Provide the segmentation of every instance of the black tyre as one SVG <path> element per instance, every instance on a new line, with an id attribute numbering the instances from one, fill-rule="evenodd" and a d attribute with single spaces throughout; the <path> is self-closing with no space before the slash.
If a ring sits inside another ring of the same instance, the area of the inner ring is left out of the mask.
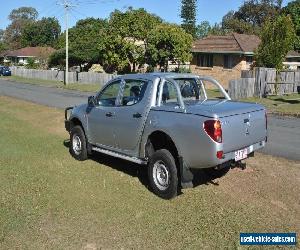
<path id="1" fill-rule="evenodd" d="M 83 161 L 87 159 L 88 158 L 87 147 L 86 139 L 85 135 L 81 126 L 75 126 L 71 129 L 70 136 L 70 146 L 69 150 L 72 156 L 76 159 L 80 161 Z"/>
<path id="2" fill-rule="evenodd" d="M 164 199 L 171 199 L 177 195 L 178 189 L 178 178 L 176 164 L 173 156 L 169 151 L 165 149 L 161 149 L 153 153 L 150 157 L 148 167 L 148 176 L 151 188 L 155 194 Z"/>
<path id="3" fill-rule="evenodd" d="M 230 166 L 225 166 L 227 167 L 224 167 L 220 169 L 216 168 L 216 167 L 204 169 L 203 170 L 207 176 L 208 175 L 210 177 L 215 179 L 216 178 L 220 178 L 224 176 L 230 169 Z"/>

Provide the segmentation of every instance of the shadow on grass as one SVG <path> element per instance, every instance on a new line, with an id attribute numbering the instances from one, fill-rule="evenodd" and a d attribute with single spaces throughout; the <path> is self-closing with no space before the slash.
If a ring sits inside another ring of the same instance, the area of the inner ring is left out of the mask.
<path id="1" fill-rule="evenodd" d="M 143 185 L 150 191 L 151 191 L 148 179 L 147 167 L 124 160 L 107 155 L 98 152 L 94 152 L 89 158 L 94 161 L 98 163 L 106 166 L 123 173 L 132 177 L 138 178 L 142 185 Z M 194 175 L 193 186 L 196 187 L 202 185 L 214 185 L 219 186 L 218 182 L 215 181 L 216 177 L 214 177 L 208 174 L 203 170 L 199 169 L 193 169 L 192 171 Z M 70 140 L 66 140 L 62 143 L 66 148 L 70 148 Z"/>
<path id="2" fill-rule="evenodd" d="M 71 140 L 67 139 L 63 141 L 63 145 L 67 148 L 71 147 L 70 146 L 70 141 Z"/>
<path id="3" fill-rule="evenodd" d="M 300 104 L 300 100 L 298 99 L 289 99 L 277 98 L 272 100 L 285 103 L 294 104 Z"/>

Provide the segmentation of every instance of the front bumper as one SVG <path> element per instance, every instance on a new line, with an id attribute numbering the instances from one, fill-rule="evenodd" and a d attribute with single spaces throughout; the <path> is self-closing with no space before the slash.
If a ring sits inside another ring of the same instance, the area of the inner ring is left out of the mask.
<path id="1" fill-rule="evenodd" d="M 65 127 L 66 131 L 70 132 L 70 121 L 69 120 L 65 120 Z"/>
<path id="2" fill-rule="evenodd" d="M 74 109 L 72 108 L 74 107 L 67 107 L 65 110 L 65 129 L 69 132 L 70 132 L 71 124 L 70 119 L 69 121 L 70 114 L 70 110 Z"/>

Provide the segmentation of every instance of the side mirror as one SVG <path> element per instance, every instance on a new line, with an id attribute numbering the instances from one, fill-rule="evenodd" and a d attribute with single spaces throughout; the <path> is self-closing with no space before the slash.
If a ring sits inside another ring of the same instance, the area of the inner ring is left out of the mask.
<path id="1" fill-rule="evenodd" d="M 88 99 L 88 105 L 91 106 L 96 106 L 96 100 L 94 96 L 89 96 Z"/>

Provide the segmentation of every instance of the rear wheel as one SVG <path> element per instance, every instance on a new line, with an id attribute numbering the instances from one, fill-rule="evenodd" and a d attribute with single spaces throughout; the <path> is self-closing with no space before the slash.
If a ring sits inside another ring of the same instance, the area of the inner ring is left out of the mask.
<path id="1" fill-rule="evenodd" d="M 176 164 L 173 156 L 169 151 L 165 149 L 161 149 L 153 153 L 150 157 L 148 168 L 148 176 L 151 188 L 155 194 L 162 198 L 167 199 L 171 199 L 177 195 L 178 189 L 178 178 Z"/>
<path id="2" fill-rule="evenodd" d="M 86 138 L 84 133 L 82 127 L 77 125 L 72 128 L 70 134 L 70 147 L 69 149 L 72 156 L 76 159 L 80 161 L 83 161 L 87 159 L 88 157 L 87 151 L 87 147 Z"/>

